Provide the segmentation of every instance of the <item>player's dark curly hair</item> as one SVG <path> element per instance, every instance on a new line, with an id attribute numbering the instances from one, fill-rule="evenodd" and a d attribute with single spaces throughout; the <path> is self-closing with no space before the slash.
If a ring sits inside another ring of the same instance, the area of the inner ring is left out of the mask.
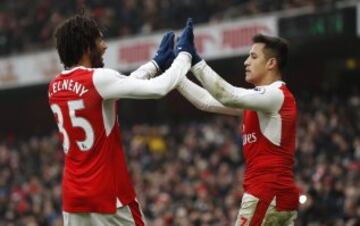
<path id="1" fill-rule="evenodd" d="M 278 65 L 278 67 L 281 72 L 284 70 L 287 63 L 288 57 L 288 43 L 285 39 L 278 37 L 274 37 L 268 36 L 261 34 L 257 34 L 252 38 L 253 43 L 263 43 L 265 44 L 264 51 L 266 57 L 271 58 L 276 58 Z"/>
<path id="2" fill-rule="evenodd" d="M 101 37 L 101 32 L 99 27 L 96 22 L 92 19 L 86 16 L 82 15 L 77 15 L 68 19 L 64 22 L 56 29 L 54 37 L 56 43 L 56 47 L 61 61 L 66 69 L 79 63 L 80 59 L 87 50 L 91 50 L 96 48 L 96 42 L 97 38 Z"/>

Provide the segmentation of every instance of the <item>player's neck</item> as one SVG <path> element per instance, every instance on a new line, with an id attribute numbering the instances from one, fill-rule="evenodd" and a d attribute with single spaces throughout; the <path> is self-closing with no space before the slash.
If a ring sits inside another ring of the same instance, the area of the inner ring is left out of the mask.
<path id="1" fill-rule="evenodd" d="M 80 66 L 88 68 L 91 68 L 92 66 L 90 59 L 85 53 L 77 64 L 71 67 L 72 68 L 78 67 Z"/>
<path id="2" fill-rule="evenodd" d="M 265 75 L 264 74 L 263 78 L 254 84 L 256 86 L 262 86 L 269 85 L 277 81 L 281 80 L 281 74 L 279 73 L 269 73 Z"/>

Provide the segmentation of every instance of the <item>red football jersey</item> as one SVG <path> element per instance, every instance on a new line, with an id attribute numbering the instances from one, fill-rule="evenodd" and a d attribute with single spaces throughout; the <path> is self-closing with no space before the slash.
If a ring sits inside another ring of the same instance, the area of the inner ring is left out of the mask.
<path id="1" fill-rule="evenodd" d="M 122 206 L 127 204 L 135 199 L 135 194 L 133 186 L 129 176 L 125 158 L 123 151 L 117 118 L 117 109 L 115 100 L 104 100 L 97 89 L 93 79 L 94 73 L 108 73 L 107 69 L 90 69 L 82 67 L 78 67 L 69 71 L 65 71 L 56 77 L 50 82 L 49 89 L 49 103 L 54 114 L 58 125 L 63 146 L 65 153 L 65 164 L 64 168 L 62 189 L 63 195 L 63 209 L 67 212 L 89 212 L 112 213 L 116 212 L 116 207 Z"/>
<path id="2" fill-rule="evenodd" d="M 135 200 L 135 192 L 129 176 L 123 151 L 117 118 L 117 106 L 116 101 L 121 98 L 144 99 L 156 99 L 164 96 L 177 86 L 191 67 L 191 55 L 186 52 L 180 52 L 171 65 L 165 72 L 155 78 L 151 78 L 157 73 L 157 66 L 151 61 L 141 66 L 128 76 L 121 75 L 115 70 L 104 68 L 91 69 L 80 66 L 63 72 L 52 80 L 49 85 L 49 103 L 57 122 L 64 150 L 66 154 L 63 181 L 63 209 L 67 212 L 84 212 L 115 213 L 117 207 L 124 206 Z"/>
<path id="3" fill-rule="evenodd" d="M 275 81 L 269 85 L 259 86 L 252 89 L 247 89 L 233 86 L 222 79 L 212 68 L 207 65 L 205 61 L 202 61 L 193 66 L 192 71 L 193 73 L 213 96 L 217 98 L 221 103 L 215 101 L 208 97 L 205 103 L 194 99 L 193 102 L 199 102 L 200 107 L 209 111 L 237 115 L 237 110 L 244 109 L 243 114 L 242 136 L 243 140 L 243 151 L 245 159 L 245 171 L 244 186 L 245 192 L 260 200 L 266 204 L 275 203 L 278 210 L 296 210 L 299 202 L 299 192 L 294 180 L 293 172 L 296 129 L 296 116 L 297 112 L 295 100 L 283 81 Z M 197 92 L 198 96 L 206 97 L 206 95 Z M 194 88 L 187 85 L 191 89 L 191 93 L 195 93 Z"/>
<path id="4" fill-rule="evenodd" d="M 297 111 L 295 99 L 283 82 L 276 82 L 270 85 L 254 89 L 261 95 L 267 95 L 281 98 L 280 109 L 274 112 L 269 112 L 250 110 L 244 110 L 243 117 L 242 138 L 243 136 L 243 150 L 246 163 L 244 184 L 245 192 L 249 193 L 269 202 L 275 198 L 277 208 L 283 210 L 293 210 L 297 208 L 298 202 L 299 192 L 295 184 L 293 172 L 295 145 Z M 274 100 L 280 98 L 273 98 Z"/>

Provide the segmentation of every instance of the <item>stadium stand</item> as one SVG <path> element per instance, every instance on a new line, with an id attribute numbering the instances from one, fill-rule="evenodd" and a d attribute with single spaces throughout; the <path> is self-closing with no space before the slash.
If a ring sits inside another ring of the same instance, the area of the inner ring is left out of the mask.
<path id="1" fill-rule="evenodd" d="M 105 26 L 104 34 L 106 38 L 111 38 L 137 34 L 144 34 L 158 30 L 165 29 L 179 29 L 189 16 L 193 17 L 195 23 L 215 22 L 221 20 L 232 17 L 255 15 L 261 13 L 297 8 L 307 6 L 314 7 L 331 6 L 340 0 L 277 0 L 273 1 L 265 0 L 257 0 L 253 1 L 247 0 L 207 1 L 206 0 L 194 1 L 175 1 L 149 0 L 145 1 L 135 0 L 107 0 L 103 1 L 95 0 L 81 0 L 77 1 L 67 0 L 60 1 L 52 0 L 24 0 L 20 2 L 9 0 L 5 0 L 0 2 L 0 55 L 7 55 L 27 51 L 31 51 L 50 47 L 53 45 L 52 38 L 52 34 L 57 25 L 61 23 L 64 19 L 78 12 L 84 10 L 95 18 L 101 24 Z"/>

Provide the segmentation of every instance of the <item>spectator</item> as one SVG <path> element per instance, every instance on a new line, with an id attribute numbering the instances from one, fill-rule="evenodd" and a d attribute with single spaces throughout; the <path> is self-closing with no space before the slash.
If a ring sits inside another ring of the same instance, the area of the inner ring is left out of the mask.
<path id="1" fill-rule="evenodd" d="M 5 0 L 0 3 L 0 55 L 6 55 L 43 48 L 48 48 L 52 46 L 52 37 L 53 29 L 58 25 L 66 18 L 77 13 L 82 10 L 86 11 L 106 28 L 104 34 L 106 38 L 110 38 L 119 37 L 141 33 L 147 33 L 166 28 L 179 29 L 187 17 L 192 17 L 196 23 L 203 23 L 216 20 L 221 20 L 228 17 L 252 15 L 260 13 L 299 7 L 318 5 L 331 5 L 339 0 L 325 0 L 321 1 L 309 0 L 278 0 L 274 1 L 264 0 L 257 0 L 253 1 L 245 0 L 208 1 L 204 0 L 192 1 L 188 0 L 180 1 L 170 0 L 172 1 L 152 0 L 141 1 L 139 0 L 107 0 L 103 1 L 93 0 L 76 0 L 78 1 L 66 0 L 59 1 L 53 0 L 38 0 L 34 1 L 28 0 L 19 1 Z"/>

